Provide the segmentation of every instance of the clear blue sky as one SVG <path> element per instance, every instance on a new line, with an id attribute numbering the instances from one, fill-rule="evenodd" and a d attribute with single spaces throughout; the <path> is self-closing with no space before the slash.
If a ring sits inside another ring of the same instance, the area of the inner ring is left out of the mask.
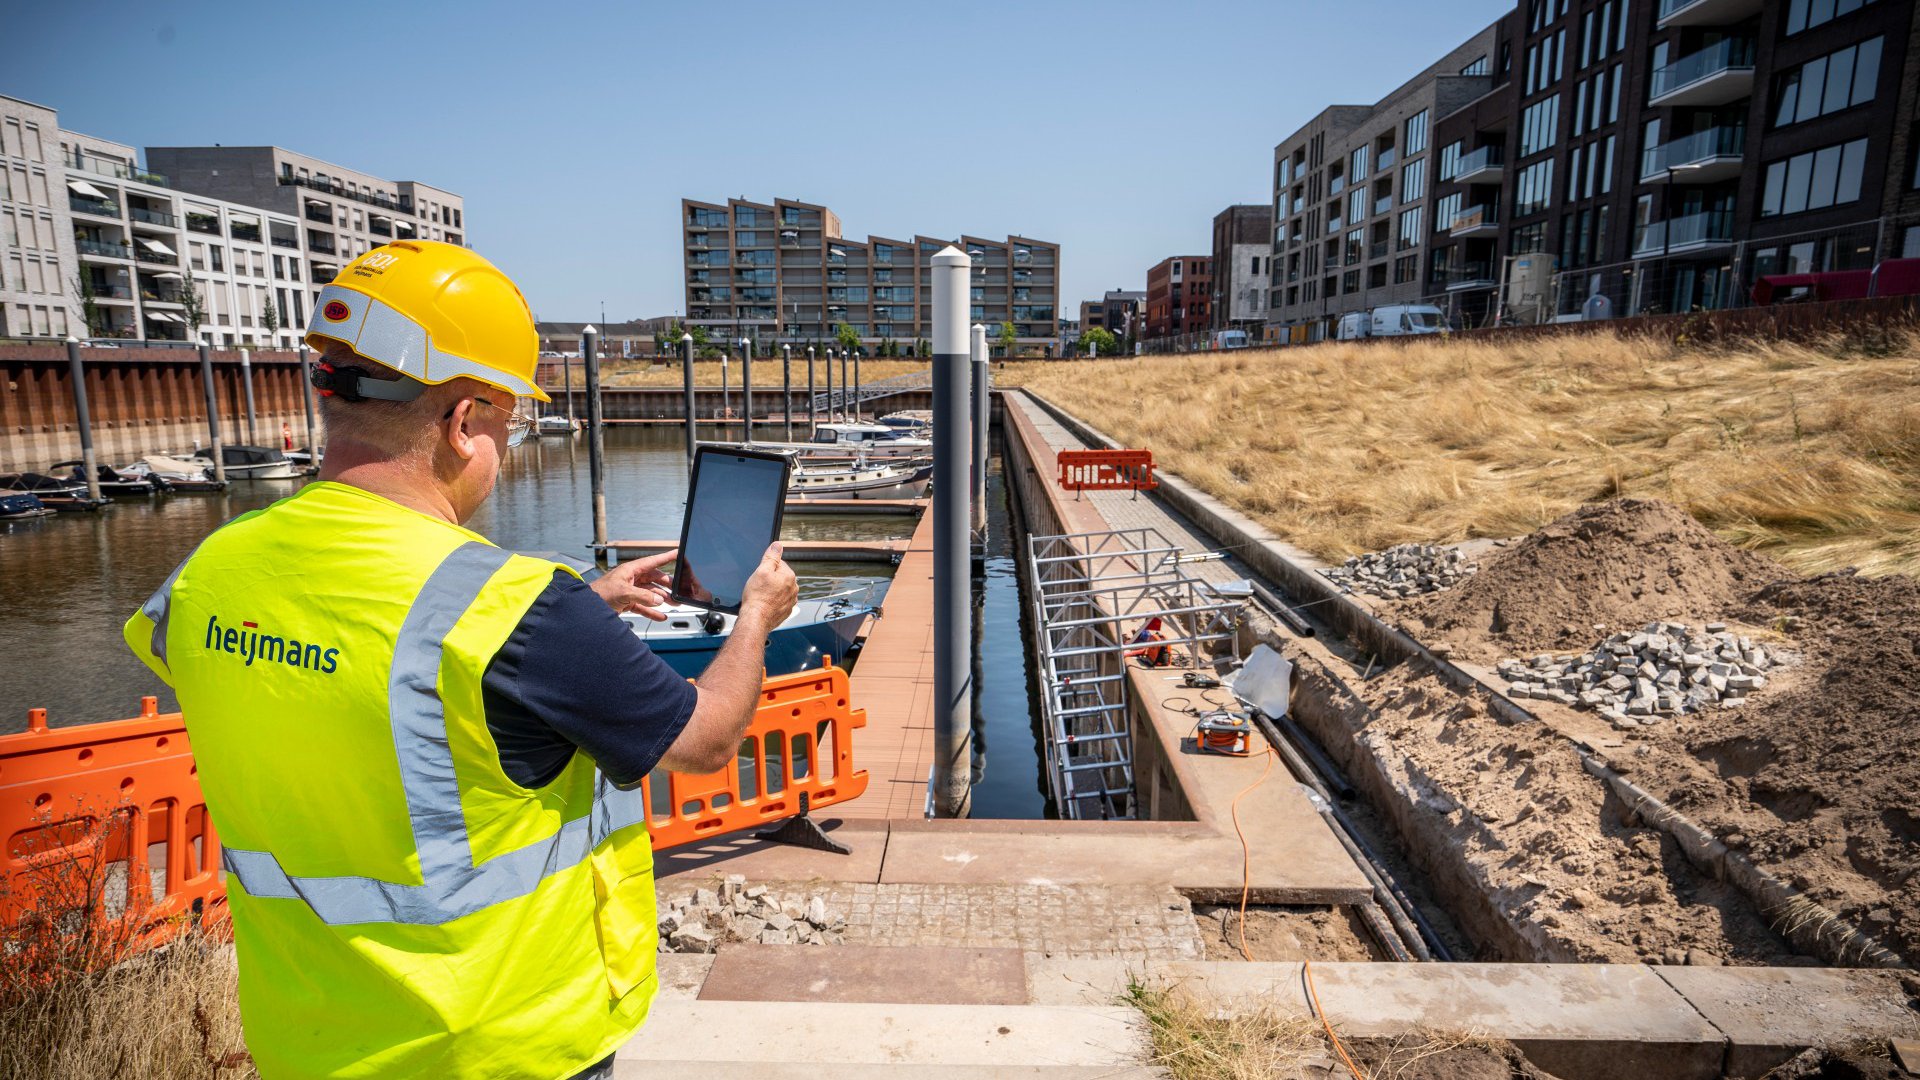
<path id="1" fill-rule="evenodd" d="M 1146 268 L 1166 255 L 1206 252 L 1212 215 L 1231 203 L 1268 200 L 1272 146 L 1329 103 L 1370 103 L 1512 6 L 1508 0 L 1241 0 L 1222 2 L 727 3 L 191 4 L 0 1 L 11 45 L 0 92 L 58 108 L 63 127 L 135 145 L 277 144 L 388 178 L 429 181 L 466 197 L 469 243 L 514 275 L 544 319 L 622 318 L 678 312 L 683 301 L 677 200 L 790 197 L 831 206 L 850 235 L 1026 235 L 1063 244 L 1063 311 L 1110 287 L 1143 288 Z"/>

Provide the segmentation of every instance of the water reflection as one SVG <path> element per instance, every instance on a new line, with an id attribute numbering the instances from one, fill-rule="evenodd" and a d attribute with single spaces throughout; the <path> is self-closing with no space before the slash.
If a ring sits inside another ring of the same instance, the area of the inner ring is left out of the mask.
<path id="1" fill-rule="evenodd" d="M 29 707 L 46 707 L 55 726 L 134 716 L 141 695 L 157 695 L 164 711 L 178 707 L 170 693 L 123 645 L 120 630 L 126 618 L 208 533 L 231 518 L 265 506 L 297 489 L 298 481 L 238 482 L 224 495 L 121 499 L 102 514 L 61 515 L 30 522 L 0 523 L 0 734 L 22 730 Z M 494 496 L 468 526 L 508 548 L 590 558 L 590 481 L 585 441 L 532 438 L 510 454 Z M 676 539 L 683 511 L 687 470 L 679 427 L 609 428 L 606 439 L 608 529 L 615 539 Z M 789 539 L 884 539 L 908 535 L 912 519 L 889 516 L 788 515 L 783 533 Z M 877 564 L 800 563 L 803 595 L 828 592 L 832 578 L 854 578 L 856 584 L 890 576 L 890 569 Z"/>

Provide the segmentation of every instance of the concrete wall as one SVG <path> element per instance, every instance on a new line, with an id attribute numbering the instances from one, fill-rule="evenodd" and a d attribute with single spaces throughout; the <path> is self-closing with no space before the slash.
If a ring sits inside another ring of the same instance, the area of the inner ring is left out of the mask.
<path id="1" fill-rule="evenodd" d="M 130 462 L 147 453 L 178 451 L 209 442 L 198 351 L 190 349 L 82 349 L 95 447 L 102 463 L 114 465 Z M 0 346 L 0 471 L 42 471 L 56 461 L 79 457 L 80 445 L 67 358 L 63 346 Z M 261 445 L 282 447 L 281 424 L 289 426 L 296 446 L 306 445 L 304 404 L 301 397 L 296 353 L 279 352 L 254 355 L 255 434 Z M 230 444 L 249 442 L 238 350 L 215 350 L 213 357 L 223 440 Z"/>

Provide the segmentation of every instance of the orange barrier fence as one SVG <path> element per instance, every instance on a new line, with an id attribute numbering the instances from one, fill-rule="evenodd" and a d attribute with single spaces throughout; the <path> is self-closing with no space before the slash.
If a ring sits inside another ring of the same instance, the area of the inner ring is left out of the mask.
<path id="1" fill-rule="evenodd" d="M 850 708 L 850 681 L 846 671 L 830 665 L 768 680 L 733 766 L 705 776 L 666 772 L 664 785 L 656 782 L 659 773 L 644 783 L 650 810 L 649 826 L 656 851 L 711 836 L 766 824 L 858 797 L 867 789 L 868 772 L 853 768 L 853 731 L 866 726 L 865 710 Z"/>
<path id="2" fill-rule="evenodd" d="M 18 949 L 62 948 L 50 935 L 33 933 L 35 918 L 84 931 L 88 967 L 115 961 L 132 952 L 166 941 L 196 922 L 218 929 L 226 915 L 218 842 L 211 827 L 180 714 L 158 715 L 156 698 L 145 697 L 139 718 L 49 730 L 43 709 L 30 711 L 28 732 L 0 738 L 0 914 L 0 926 L 15 932 L 8 942 Z"/>
<path id="3" fill-rule="evenodd" d="M 85 926 L 94 967 L 170 939 L 197 921 L 215 930 L 224 927 L 226 908 L 218 840 L 211 825 L 180 713 L 158 715 L 156 699 L 145 697 L 138 718 L 48 729 L 44 709 L 30 710 L 28 731 L 0 737 L 0 940 L 14 947 L 32 925 Z M 854 769 L 853 731 L 866 725 L 865 710 L 851 708 L 848 673 L 832 665 L 769 679 L 733 766 L 704 777 L 660 771 L 643 783 L 655 850 L 787 819 L 860 796 L 868 785 L 868 772 Z"/>
<path id="4" fill-rule="evenodd" d="M 1158 487 L 1153 474 L 1154 463 L 1151 450 L 1141 449 L 1117 450 L 1062 450 L 1058 452 L 1059 484 L 1063 490 L 1152 490 Z"/>

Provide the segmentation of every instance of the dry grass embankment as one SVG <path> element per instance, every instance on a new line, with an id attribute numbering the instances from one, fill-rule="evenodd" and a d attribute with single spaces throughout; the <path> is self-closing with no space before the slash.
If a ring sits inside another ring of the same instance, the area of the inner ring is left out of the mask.
<path id="1" fill-rule="evenodd" d="M 995 369 L 998 385 L 1027 385 L 1123 443 L 1151 448 L 1159 464 L 1234 505 L 1293 543 L 1329 560 L 1405 542 L 1513 536 L 1531 531 L 1584 502 L 1624 495 L 1656 497 L 1680 504 L 1724 538 L 1808 573 L 1852 565 L 1867 573 L 1920 572 L 1920 338 L 1898 334 L 1861 349 L 1842 339 L 1822 347 L 1766 342 L 1703 349 L 1643 338 L 1572 334 L 1523 340 L 1453 340 L 1394 345 L 1329 344 L 1300 348 L 1110 362 L 1012 365 Z"/>
<path id="2" fill-rule="evenodd" d="M 610 360 L 605 363 L 603 381 L 606 386 L 682 386 L 681 366 L 676 363 L 655 364 L 646 360 Z M 930 361 L 910 359 L 863 359 L 859 365 L 862 384 L 910 373 L 928 371 Z M 761 357 L 754 361 L 755 385 L 760 388 L 779 388 L 782 379 L 780 358 Z M 701 387 L 721 385 L 721 363 L 717 360 L 695 362 L 695 383 Z M 796 387 L 805 387 L 805 355 L 795 355 L 793 370 Z M 736 360 L 728 364 L 728 381 L 737 388 L 741 379 L 741 364 Z M 816 361 L 817 389 L 825 390 L 824 359 Z M 837 387 L 842 380 L 836 360 L 832 379 Z M 582 376 L 576 365 L 575 385 L 581 385 Z M 848 371 L 851 376 L 852 366 L 849 362 Z"/>

